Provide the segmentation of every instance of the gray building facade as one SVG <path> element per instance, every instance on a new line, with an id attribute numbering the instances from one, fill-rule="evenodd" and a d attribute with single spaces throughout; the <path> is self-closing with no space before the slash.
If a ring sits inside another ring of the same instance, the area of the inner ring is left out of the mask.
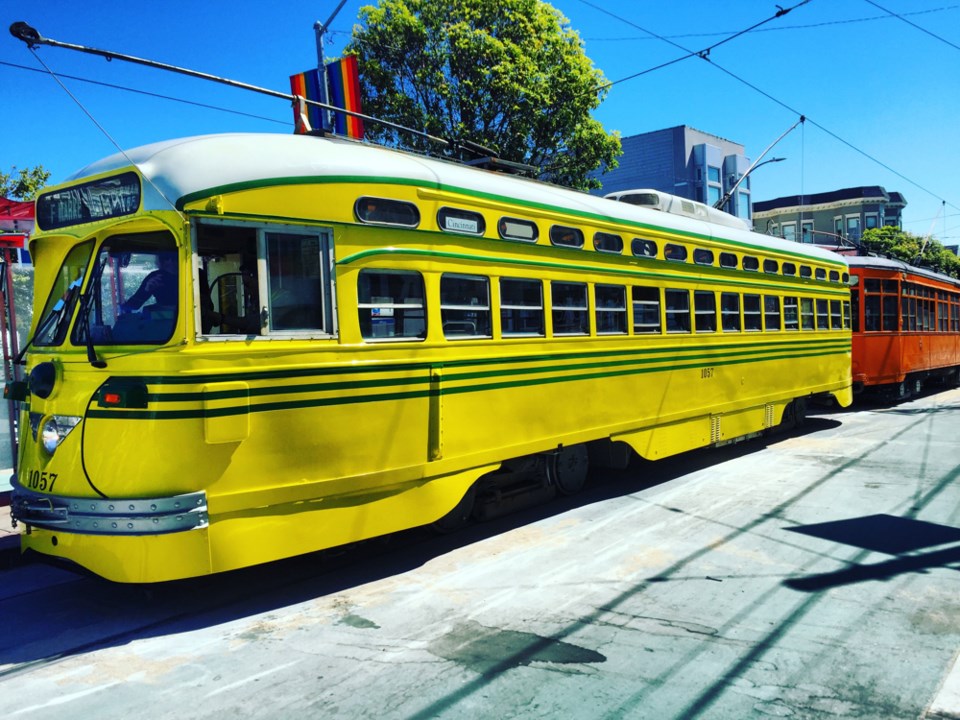
<path id="1" fill-rule="evenodd" d="M 887 226 L 902 227 L 902 210 L 908 203 L 900 192 L 889 192 L 880 186 L 860 186 L 813 194 L 789 196 L 754 203 L 753 223 L 755 231 L 796 241 L 834 247 L 859 245 L 863 230 Z"/>
<path id="2" fill-rule="evenodd" d="M 721 199 L 749 167 L 750 163 L 744 154 L 743 145 L 682 125 L 665 129 L 622 138 L 623 153 L 616 169 L 598 172 L 595 176 L 602 182 L 602 189 L 593 193 L 602 195 L 625 190 L 645 188 L 654 189 L 710 205 Z M 729 213 L 748 221 L 752 220 L 750 180 L 748 176 L 723 208 Z"/>

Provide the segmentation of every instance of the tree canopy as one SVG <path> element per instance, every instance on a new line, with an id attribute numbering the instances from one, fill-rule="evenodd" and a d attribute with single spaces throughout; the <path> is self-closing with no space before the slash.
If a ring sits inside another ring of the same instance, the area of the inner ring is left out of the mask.
<path id="1" fill-rule="evenodd" d="M 346 53 L 358 56 L 364 113 L 456 142 L 470 141 L 495 150 L 502 159 L 535 166 L 543 179 L 581 189 L 601 186 L 587 176 L 595 169 L 616 167 L 621 150 L 618 134 L 608 134 L 590 114 L 605 97 L 605 78 L 584 53 L 583 42 L 562 14 L 541 0 L 379 0 L 378 6 L 363 6 Z M 437 154 L 453 154 L 414 136 L 369 123 L 365 131 L 370 139 Z"/>
<path id="2" fill-rule="evenodd" d="M 50 172 L 45 170 L 42 165 L 18 170 L 14 165 L 9 173 L 0 172 L 0 197 L 22 200 L 33 200 L 46 183 L 50 176 Z"/>
<path id="3" fill-rule="evenodd" d="M 935 239 L 921 237 L 891 226 L 866 229 L 860 242 L 868 251 L 891 258 L 900 260 L 916 266 L 925 267 L 949 276 L 960 278 L 960 259 Z"/>

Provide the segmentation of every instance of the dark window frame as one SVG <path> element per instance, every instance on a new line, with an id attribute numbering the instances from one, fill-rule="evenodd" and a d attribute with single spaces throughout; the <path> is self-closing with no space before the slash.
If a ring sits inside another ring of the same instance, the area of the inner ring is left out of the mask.
<path id="1" fill-rule="evenodd" d="M 550 241 L 552 246 L 576 249 L 583 249 L 585 240 L 583 231 L 578 228 L 570 226 L 552 225 L 549 232 Z"/>
<path id="2" fill-rule="evenodd" d="M 596 231 L 593 237 L 593 246 L 596 251 L 611 254 L 622 254 L 623 248 L 623 240 L 621 236 L 616 234 L 600 231 Z M 611 247 L 604 246 L 609 242 Z"/>
<path id="3" fill-rule="evenodd" d="M 538 226 L 535 222 L 524 219 L 504 216 L 499 219 L 497 224 L 498 234 L 501 239 L 512 241 L 530 243 L 537 243 L 539 236 L 539 230 Z M 511 225 L 530 229 L 532 233 L 530 237 L 526 237 L 508 232 Z"/>
<path id="4" fill-rule="evenodd" d="M 419 208 L 413 202 L 375 196 L 361 196 L 354 202 L 354 214 L 356 219 L 363 224 L 408 228 L 415 228 L 419 226 L 421 218 Z M 413 216 L 412 221 L 404 222 L 399 217 L 407 212 Z M 369 208 L 370 203 L 379 203 L 382 207 Z M 371 217 L 372 213 L 383 214 L 383 218 Z M 366 208 L 362 207 L 363 203 L 367 204 Z"/>
<path id="5" fill-rule="evenodd" d="M 438 226 L 442 231 L 457 234 L 472 236 L 483 236 L 486 231 L 486 221 L 482 214 L 477 212 L 455 207 L 443 206 L 437 212 L 437 222 Z M 447 226 L 447 219 L 470 221 L 476 222 L 476 230 L 471 230 L 460 228 Z"/>

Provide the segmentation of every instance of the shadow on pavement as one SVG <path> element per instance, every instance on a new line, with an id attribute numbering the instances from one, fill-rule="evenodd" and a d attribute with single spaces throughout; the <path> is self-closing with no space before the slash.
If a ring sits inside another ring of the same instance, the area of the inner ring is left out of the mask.
<path id="1" fill-rule="evenodd" d="M 595 471 L 591 483 L 578 495 L 558 497 L 549 502 L 470 526 L 449 535 L 438 535 L 428 528 L 418 528 L 349 546 L 212 576 L 147 586 L 120 585 L 77 573 L 59 573 L 53 581 L 30 580 L 31 573 L 40 577 L 55 570 L 38 565 L 21 566 L 1 574 L 0 613 L 6 618 L 28 618 L 0 638 L 0 668 L 0 677 L 18 671 L 20 665 L 47 662 L 105 647 L 121 646 L 138 639 L 180 633 L 212 626 L 341 592 L 347 589 L 405 573 L 447 553 L 570 510 L 643 491 L 715 465 L 761 451 L 768 443 L 834 428 L 840 423 L 828 418 L 812 418 L 799 430 L 719 448 L 694 451 L 652 463 L 635 457 L 627 469 Z"/>

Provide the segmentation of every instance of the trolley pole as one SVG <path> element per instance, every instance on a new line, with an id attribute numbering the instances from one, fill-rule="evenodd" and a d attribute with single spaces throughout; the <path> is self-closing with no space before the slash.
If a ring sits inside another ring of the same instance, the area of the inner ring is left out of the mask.
<path id="1" fill-rule="evenodd" d="M 317 65 L 319 73 L 320 83 L 321 102 L 326 105 L 328 104 L 328 92 L 324 53 L 323 42 L 323 37 L 336 16 L 345 4 L 346 0 L 340 0 L 339 4 L 324 24 L 319 21 L 315 22 L 314 27 L 316 37 L 317 55 Z M 322 131 L 329 132 L 332 128 L 329 110 L 323 109 L 321 113 L 323 124 Z"/>

